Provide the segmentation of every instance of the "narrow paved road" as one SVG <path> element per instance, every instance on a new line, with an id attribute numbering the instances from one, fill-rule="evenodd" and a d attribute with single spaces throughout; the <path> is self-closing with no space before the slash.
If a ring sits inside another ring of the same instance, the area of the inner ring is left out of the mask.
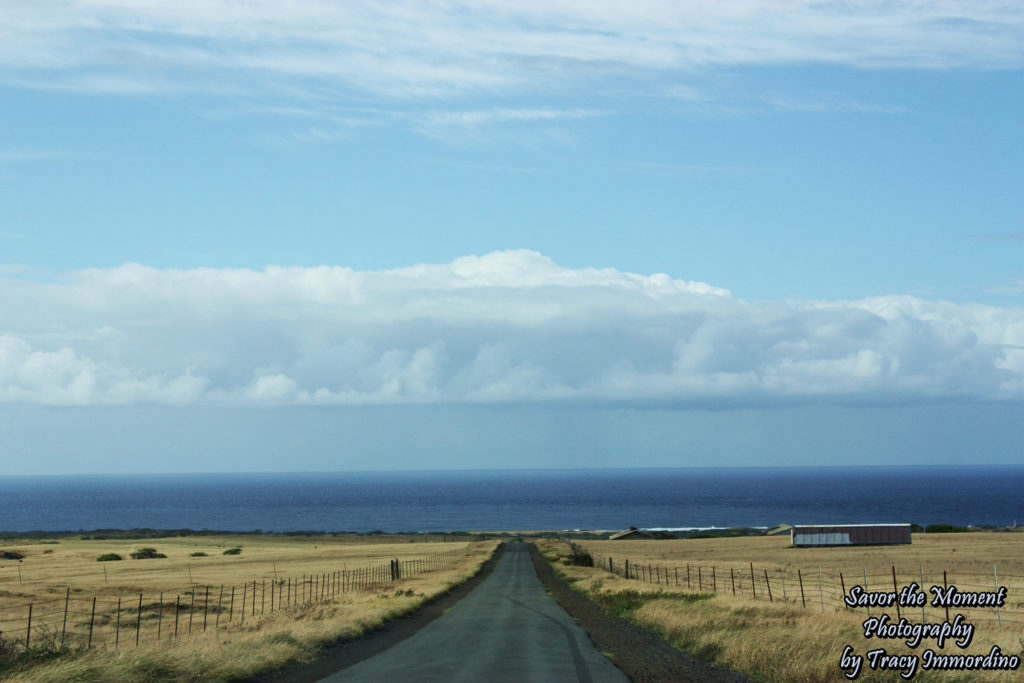
<path id="1" fill-rule="evenodd" d="M 623 682 L 629 679 L 595 649 L 586 635 L 546 592 L 538 579 L 525 544 L 512 542 L 490 576 L 450 610 L 414 635 L 391 648 L 322 680 L 335 681 L 569 681 Z"/>

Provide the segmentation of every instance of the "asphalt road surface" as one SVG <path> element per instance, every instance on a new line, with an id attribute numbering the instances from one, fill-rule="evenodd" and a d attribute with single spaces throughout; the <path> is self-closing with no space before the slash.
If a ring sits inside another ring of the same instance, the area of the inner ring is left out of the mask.
<path id="1" fill-rule="evenodd" d="M 446 613 L 412 636 L 389 649 L 324 679 L 330 681 L 541 681 L 622 682 L 630 680 L 593 646 L 588 637 L 571 618 L 545 591 L 537 576 L 525 543 L 510 543 L 491 575 L 472 592 Z"/>

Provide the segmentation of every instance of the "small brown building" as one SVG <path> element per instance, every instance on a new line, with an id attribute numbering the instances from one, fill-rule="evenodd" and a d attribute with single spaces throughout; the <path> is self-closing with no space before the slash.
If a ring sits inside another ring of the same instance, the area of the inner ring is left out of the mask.
<path id="1" fill-rule="evenodd" d="M 791 530 L 792 545 L 801 547 L 814 546 L 875 545 L 911 544 L 911 525 L 906 523 L 899 524 L 859 524 L 837 525 L 795 525 Z"/>
<path id="2" fill-rule="evenodd" d="M 652 536 L 641 531 L 635 527 L 631 527 L 628 530 L 615 533 L 609 536 L 608 540 L 641 540 L 652 539 Z"/>

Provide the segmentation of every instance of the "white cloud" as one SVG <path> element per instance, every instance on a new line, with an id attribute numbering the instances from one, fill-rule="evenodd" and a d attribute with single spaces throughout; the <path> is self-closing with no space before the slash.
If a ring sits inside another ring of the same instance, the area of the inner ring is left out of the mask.
<path id="1" fill-rule="evenodd" d="M 316 85 L 400 97 L 448 97 L 463 93 L 558 88 L 562 83 L 625 73 L 687 73 L 713 66 L 823 63 L 873 68 L 1020 67 L 1024 59 L 1024 13 L 1019 4 L 988 0 L 890 3 L 884 0 L 830 2 L 745 0 L 725 3 L 649 0 L 581 3 L 574 0 L 463 2 L 332 2 L 324 0 L 285 3 L 263 0 L 241 3 L 224 0 L 166 2 L 154 0 L 41 0 L 0 5 L 0 75 L 7 83 L 138 95 L 167 89 L 252 88 L 268 92 L 305 85 L 322 96 Z"/>
<path id="2" fill-rule="evenodd" d="M 746 302 L 732 298 L 727 290 L 658 274 L 646 276 L 609 269 L 568 269 L 533 251 L 519 250 L 459 258 L 448 264 L 424 264 L 388 271 L 358 271 L 338 266 L 163 270 L 135 264 L 71 272 L 52 283 L 0 276 L 0 397 L 1 401 L 63 405 L 159 403 L 253 405 L 278 404 L 366 404 L 591 401 L 632 404 L 759 405 L 827 400 L 870 403 L 1024 399 L 1024 310 L 892 296 L 855 301 Z"/>

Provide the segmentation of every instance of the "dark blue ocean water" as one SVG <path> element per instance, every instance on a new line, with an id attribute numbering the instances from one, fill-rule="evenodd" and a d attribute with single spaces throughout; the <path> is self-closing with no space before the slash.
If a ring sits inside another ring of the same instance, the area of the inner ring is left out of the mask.
<path id="1" fill-rule="evenodd" d="M 1024 521 L 1024 466 L 982 467 L 854 467 L 391 472 L 0 477 L 0 531 L 130 528 L 292 531 L 411 531 L 561 529 L 684 528 L 771 526 L 780 523 L 840 523 L 897 522 L 1007 525 Z"/>

